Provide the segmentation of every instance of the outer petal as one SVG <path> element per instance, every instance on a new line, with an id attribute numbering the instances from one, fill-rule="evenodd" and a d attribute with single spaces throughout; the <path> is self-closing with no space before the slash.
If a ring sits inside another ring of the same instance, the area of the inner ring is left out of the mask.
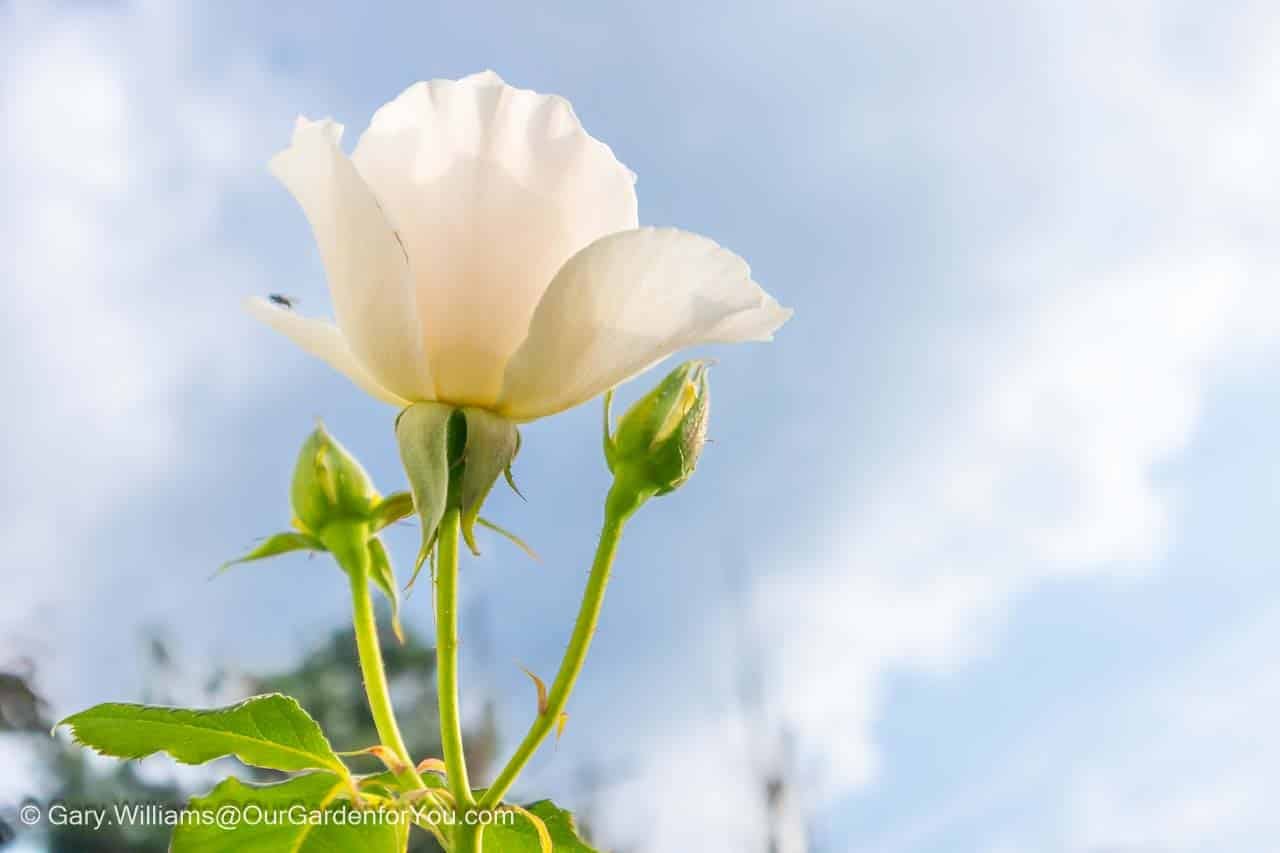
<path id="1" fill-rule="evenodd" d="M 407 256 L 371 191 L 339 146 L 342 126 L 330 121 L 312 122 L 299 117 L 291 146 L 271 160 L 271 170 L 296 197 L 312 226 L 324 262 L 337 321 L 352 352 L 379 384 L 406 400 L 432 399 L 433 390 L 421 344 L 421 325 L 417 320 Z"/>
<path id="2" fill-rule="evenodd" d="M 560 270 L 536 309 L 528 336 L 509 363 L 497 411 L 517 421 L 532 420 L 575 406 L 626 380 L 682 348 L 702 343 L 765 340 L 792 315 L 753 281 L 745 261 L 705 237 L 673 229 L 644 228 L 603 237 L 576 255 Z"/>
<path id="3" fill-rule="evenodd" d="M 491 71 L 457 81 L 439 80 L 417 84 L 377 112 L 352 157 L 406 244 L 416 280 L 418 304 L 438 399 L 460 404 L 489 406 L 497 399 L 507 361 L 526 334 L 535 306 L 556 272 L 569 257 L 601 235 L 637 227 L 634 175 L 617 161 L 609 147 L 587 135 L 565 99 L 510 87 Z"/>
<path id="4" fill-rule="evenodd" d="M 245 306 L 249 313 L 269 326 L 288 337 L 310 354 L 323 360 L 347 377 L 365 392 L 382 401 L 401 407 L 408 405 L 407 401 L 380 385 L 351 353 L 340 330 L 330 322 L 303 317 L 290 310 L 274 306 L 259 297 L 246 300 Z"/>

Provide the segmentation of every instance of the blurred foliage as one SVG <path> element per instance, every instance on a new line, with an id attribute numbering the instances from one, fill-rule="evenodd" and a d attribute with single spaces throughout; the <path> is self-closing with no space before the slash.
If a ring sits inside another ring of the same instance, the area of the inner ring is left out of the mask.
<path id="1" fill-rule="evenodd" d="M 334 633 L 327 642 L 308 653 L 297 667 L 283 673 L 248 679 L 249 694 L 279 692 L 293 697 L 317 720 L 337 750 L 357 750 L 380 743 L 367 708 L 353 631 L 349 628 Z M 435 687 L 435 652 L 410 634 L 401 646 L 389 630 L 383 629 L 382 642 L 386 669 L 400 725 L 410 752 L 417 760 L 441 756 Z M 466 744 L 468 763 L 482 773 L 493 762 L 497 741 L 493 707 L 489 703 L 479 727 L 467 733 Z M 375 772 L 385 769 L 373 758 L 352 759 L 353 767 L 362 772 Z M 280 778 L 267 771 L 259 771 L 259 778 Z"/>
<path id="2" fill-rule="evenodd" d="M 195 704 L 222 705 L 257 693 L 280 692 L 294 697 L 320 724 L 337 750 L 355 750 L 375 744 L 378 739 L 366 705 L 352 628 L 339 629 L 305 654 L 296 666 L 277 673 L 246 675 L 217 671 L 193 689 L 169 643 L 158 635 L 147 638 L 145 652 L 150 677 L 142 699 L 152 704 L 191 704 L 193 691 L 202 699 Z M 36 780 L 39 800 L 92 804 L 127 802 L 184 805 L 191 796 L 204 793 L 213 783 L 186 788 L 170 780 L 154 780 L 139 772 L 137 764 L 103 760 L 61 738 L 49 739 L 49 709 L 32 685 L 32 666 L 24 664 L 0 672 L 0 738 L 20 738 L 27 742 L 43 768 L 44 780 Z M 767 714 L 760 652 L 744 640 L 738 659 L 738 704 L 752 726 L 750 749 L 765 831 L 756 850 L 762 853 L 808 853 L 833 847 L 820 845 L 799 806 L 802 788 L 785 729 Z M 396 708 L 411 753 L 420 759 L 440 755 L 435 689 L 435 653 L 410 632 L 401 646 L 387 628 L 381 638 Z M 42 845 L 50 853 L 167 853 L 170 831 L 167 827 L 112 827 L 100 829 L 46 826 Z M 584 759 L 572 776 L 579 828 L 589 839 L 608 791 L 635 775 L 633 766 Z M 494 765 L 497 740 L 494 704 L 489 701 L 478 724 L 466 733 L 467 760 L 480 778 Z M 282 774 L 232 765 L 225 773 L 263 782 L 282 778 Z M 411 853 L 439 853 L 439 848 L 426 833 L 414 833 Z M 382 770 L 373 758 L 352 759 L 357 771 Z M 0 820 L 0 851 L 15 834 Z M 477 637 L 482 654 L 485 636 Z M 633 850 L 644 847 L 637 837 Z"/>
<path id="3" fill-rule="evenodd" d="M 31 795 L 42 801 L 73 804 L 156 803 L 180 807 L 203 789 L 188 789 L 172 779 L 156 780 L 140 772 L 137 763 L 105 762 L 64 738 L 50 739 L 49 710 L 34 688 L 30 665 L 0 674 L 0 738 L 20 738 L 41 766 L 40 778 L 33 780 Z M 288 671 L 265 675 L 235 676 L 218 671 L 198 688 L 205 705 L 221 705 L 256 693 L 281 692 L 295 697 L 321 724 L 337 750 L 357 750 L 379 742 L 366 705 L 352 628 L 337 630 Z M 434 650 L 409 633 L 403 646 L 388 633 L 382 638 L 388 676 L 410 752 L 419 759 L 441 755 L 437 735 Z M 42 843 L 48 853 L 166 853 L 171 829 L 139 826 L 91 828 L 44 825 Z M 168 643 L 158 635 L 147 639 L 148 684 L 146 702 L 175 705 L 185 677 Z M 494 705 L 487 702 L 482 720 L 465 734 L 468 760 L 481 776 L 492 763 L 497 744 Z M 228 772 L 247 780 L 267 781 L 280 778 L 277 773 L 232 765 Z M 440 849 L 426 833 L 416 833 L 410 849 L 414 853 L 435 853 Z M 0 820 L 0 849 L 15 839 L 15 831 Z M 373 771 L 383 769 L 375 762 L 355 769 Z"/>
<path id="4" fill-rule="evenodd" d="M 24 664 L 17 672 L 0 672 L 0 733 L 29 732 L 48 731 L 46 705 L 30 686 L 30 681 L 32 673 L 30 664 Z"/>

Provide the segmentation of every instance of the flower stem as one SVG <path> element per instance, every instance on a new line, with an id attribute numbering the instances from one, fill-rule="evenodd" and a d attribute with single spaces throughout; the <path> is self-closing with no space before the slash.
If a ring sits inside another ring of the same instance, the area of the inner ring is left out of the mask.
<path id="1" fill-rule="evenodd" d="M 538 715 L 515 753 L 480 800 L 480 809 L 490 809 L 498 806 L 527 763 L 560 719 L 583 667 L 597 626 L 611 570 L 625 523 L 649 494 L 638 494 L 623 483 L 615 482 L 606 501 L 605 517 L 592 567 L 573 631 L 555 680 L 549 692 L 546 709 Z"/>
<path id="2" fill-rule="evenodd" d="M 360 663 L 369 704 L 380 740 L 404 764 L 402 769 L 393 768 L 393 772 L 403 789 L 410 791 L 423 789 L 425 785 L 405 744 L 396 719 L 391 698 L 378 636 L 368 578 L 369 562 L 367 546 L 358 546 L 339 557 L 349 574 L 353 604 L 353 620 Z"/>
<path id="3" fill-rule="evenodd" d="M 451 853 L 482 853 L 481 833 L 483 828 L 478 825 L 468 825 L 459 815 L 459 822 L 454 829 L 454 844 Z"/>
<path id="4" fill-rule="evenodd" d="M 439 527 L 435 586 L 435 610 L 437 633 L 437 684 L 442 747 L 449 786 L 460 814 L 474 804 L 466 766 L 460 717 L 458 679 L 458 580 L 459 510 L 451 507 L 445 514 Z M 460 841 L 465 835 L 461 822 L 455 832 L 455 842 Z"/>

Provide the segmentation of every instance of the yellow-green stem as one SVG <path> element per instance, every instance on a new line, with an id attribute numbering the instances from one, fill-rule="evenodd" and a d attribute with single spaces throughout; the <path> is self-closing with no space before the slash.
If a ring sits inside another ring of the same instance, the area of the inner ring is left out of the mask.
<path id="1" fill-rule="evenodd" d="M 405 744 L 396 719 L 385 672 L 369 585 L 367 548 L 359 548 L 365 555 L 362 560 L 354 553 L 343 562 L 350 578 L 353 604 L 353 620 L 360 664 L 362 671 L 369 704 L 380 740 L 404 765 L 399 768 L 393 768 L 393 772 L 404 791 L 422 790 L 425 785 Z"/>
<path id="2" fill-rule="evenodd" d="M 525 766 L 555 726 L 565 709 L 576 682 L 583 668 L 598 622 L 611 570 L 623 528 L 628 518 L 653 492 L 638 492 L 624 483 L 615 482 L 606 501 L 605 518 L 590 574 L 572 634 L 555 680 L 549 692 L 546 709 L 538 715 L 515 753 L 480 800 L 479 808 L 490 809 L 496 807 L 514 783 Z"/>
<path id="3" fill-rule="evenodd" d="M 453 853 L 482 853 L 482 843 L 481 839 L 482 827 L 478 825 L 467 825 L 463 820 L 462 815 L 459 815 L 459 822 L 455 828 Z"/>
<path id="4" fill-rule="evenodd" d="M 437 684 L 442 747 L 450 791 L 455 799 L 460 818 L 474 803 L 466 766 L 460 715 L 458 680 L 458 583 L 459 509 L 451 508 L 445 514 L 439 526 L 435 584 L 435 609 L 437 636 Z M 455 843 L 465 835 L 459 829 L 455 829 Z"/>

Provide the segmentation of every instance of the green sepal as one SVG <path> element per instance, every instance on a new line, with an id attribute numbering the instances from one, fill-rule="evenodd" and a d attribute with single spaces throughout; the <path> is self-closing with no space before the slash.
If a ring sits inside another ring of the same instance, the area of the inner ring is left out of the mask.
<path id="1" fill-rule="evenodd" d="M 400 600 L 399 589 L 388 553 L 381 540 L 375 537 L 368 541 L 369 561 L 369 578 L 388 598 L 391 609 L 392 628 L 398 641 L 403 645 L 405 638 L 400 616 Z"/>
<path id="2" fill-rule="evenodd" d="M 373 532 L 375 533 L 409 516 L 414 510 L 413 496 L 408 492 L 397 492 L 387 496 L 374 507 L 370 517 Z"/>
<path id="3" fill-rule="evenodd" d="M 345 797 L 346 782 L 331 773 L 312 773 L 269 786 L 248 785 L 233 777 L 226 779 L 205 796 L 191 798 L 187 814 L 212 816 L 210 820 L 186 820 L 178 822 L 170 847 L 171 853 L 274 853 L 285 850 L 294 853 L 331 853 L 335 851 L 363 851 L 367 853 L 400 853 L 406 849 L 409 829 L 407 819 L 370 819 L 368 803 L 360 808 Z M 340 810 L 350 811 L 349 817 L 335 813 Z"/>
<path id="4" fill-rule="evenodd" d="M 437 530 L 447 505 L 449 488 L 449 425 L 454 409 L 448 405 L 432 402 L 421 402 L 412 405 L 402 411 L 396 421 L 395 428 L 401 459 L 410 482 L 413 503 L 421 522 L 421 546 L 415 562 L 414 577 L 416 577 L 434 544 Z"/>
<path id="5" fill-rule="evenodd" d="M 480 526 L 484 527 L 496 533 L 505 538 L 536 562 L 540 561 L 540 558 L 533 548 L 519 536 L 494 522 L 483 517 L 478 517 L 477 522 Z"/>
<path id="6" fill-rule="evenodd" d="M 614 473 L 616 447 L 612 433 L 613 429 L 612 407 L 614 395 L 614 389 L 610 388 L 603 396 L 603 449 L 607 467 L 610 472 Z"/>
<path id="7" fill-rule="evenodd" d="M 500 475 L 505 473 L 514 488 L 509 471 L 520 445 L 518 429 L 515 424 L 484 409 L 464 408 L 462 412 L 466 421 L 466 441 L 463 457 L 463 467 L 458 494 L 462 535 L 473 554 L 480 554 L 474 536 L 474 529 L 481 507 Z"/>
<path id="8" fill-rule="evenodd" d="M 215 574 L 221 574 L 235 565 L 268 558 L 300 550 L 325 551 L 323 543 L 313 535 L 297 532 L 283 532 L 268 537 L 245 555 L 227 562 L 220 566 Z"/>
<path id="9" fill-rule="evenodd" d="M 108 702 L 70 716 L 56 725 L 69 727 L 76 742 L 101 754 L 124 759 L 140 759 L 162 751 L 184 764 L 199 764 L 230 755 L 248 765 L 281 771 L 326 770 L 348 780 L 349 772 L 313 718 L 292 698 L 277 693 L 250 698 L 233 706 L 207 710 L 197 710 Z"/>
<path id="10" fill-rule="evenodd" d="M 503 473 L 510 490 L 523 500 L 527 500 L 517 485 L 515 481 L 512 469 L 512 464 L 509 463 Z M 512 463 L 518 457 L 523 441 L 522 435 L 517 428 L 516 433 L 516 444 L 514 452 L 512 455 Z"/>

